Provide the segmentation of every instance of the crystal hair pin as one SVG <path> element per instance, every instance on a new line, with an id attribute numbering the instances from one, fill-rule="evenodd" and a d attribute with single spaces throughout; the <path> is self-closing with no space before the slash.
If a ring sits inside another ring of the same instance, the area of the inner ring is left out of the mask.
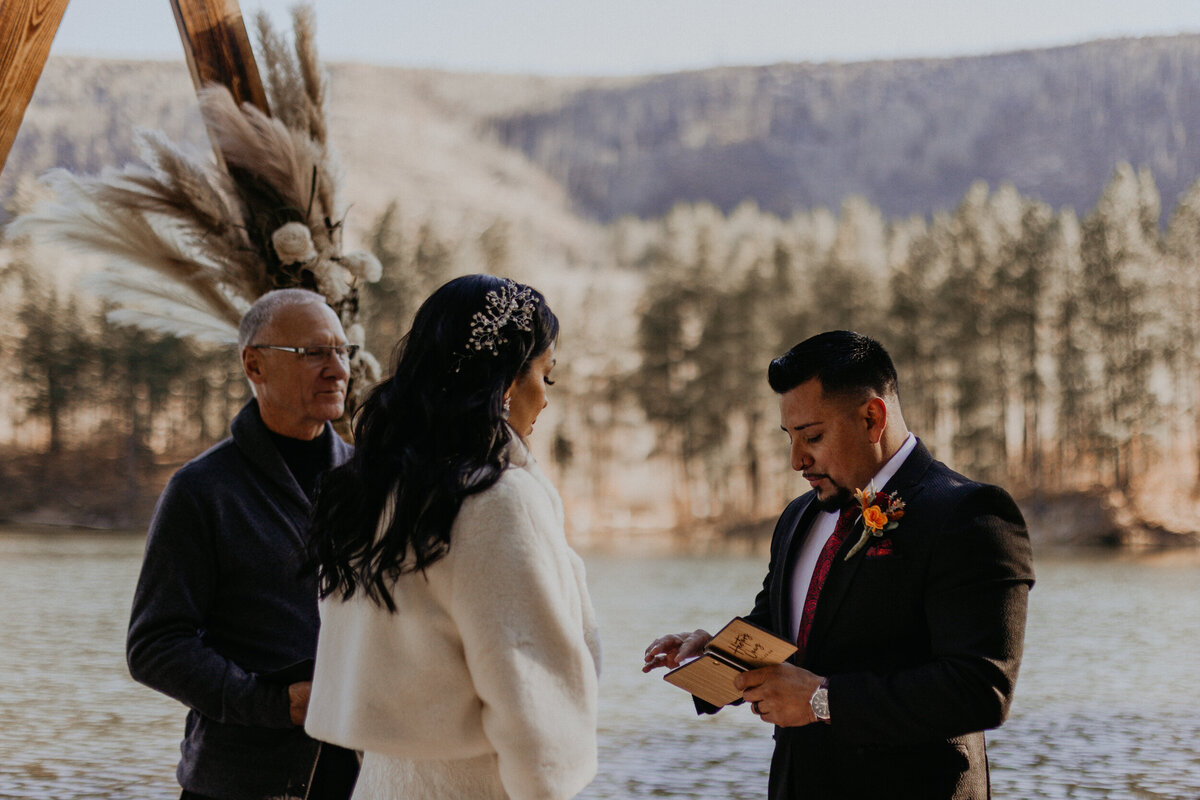
<path id="1" fill-rule="evenodd" d="M 487 351 L 494 355 L 498 353 L 498 348 L 509 340 L 502 330 L 510 325 L 521 331 L 533 331 L 534 299 L 529 287 L 520 288 L 512 279 L 504 279 L 504 283 L 500 288 L 486 293 L 484 310 L 473 314 L 467 346 L 468 351 Z"/>

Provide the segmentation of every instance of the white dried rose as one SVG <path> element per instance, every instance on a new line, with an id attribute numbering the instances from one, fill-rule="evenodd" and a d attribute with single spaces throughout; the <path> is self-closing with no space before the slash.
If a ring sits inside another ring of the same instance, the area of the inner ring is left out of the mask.
<path id="1" fill-rule="evenodd" d="M 289 222 L 274 231 L 272 235 L 272 243 L 279 260 L 284 264 L 304 263 L 311 260 L 317 256 L 310 230 L 307 226 L 299 222 Z"/>
<path id="2" fill-rule="evenodd" d="M 312 267 L 312 271 L 316 280 L 318 291 L 325 296 L 326 300 L 331 303 L 337 303 L 344 299 L 350 292 L 352 288 L 352 277 L 346 269 L 336 262 L 329 260 L 322 260 Z"/>
<path id="3" fill-rule="evenodd" d="M 365 330 L 362 324 L 358 323 L 353 323 L 346 330 L 346 334 L 348 342 L 362 347 L 365 342 Z"/>
<path id="4" fill-rule="evenodd" d="M 377 359 L 369 352 L 365 350 L 359 350 L 354 365 L 352 365 L 352 370 L 357 370 L 355 377 L 360 379 L 368 385 L 376 383 L 380 380 L 382 373 L 381 367 Z"/>
<path id="5" fill-rule="evenodd" d="M 382 275 L 382 266 L 379 260 L 371 253 L 364 251 L 356 251 L 343 256 L 341 260 L 343 265 L 356 277 L 369 283 L 377 282 Z"/>

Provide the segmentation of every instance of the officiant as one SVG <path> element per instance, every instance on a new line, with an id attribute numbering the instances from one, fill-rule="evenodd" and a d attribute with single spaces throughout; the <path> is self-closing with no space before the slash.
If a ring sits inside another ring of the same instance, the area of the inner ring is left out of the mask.
<path id="1" fill-rule="evenodd" d="M 320 294 L 301 289 L 281 289 L 263 294 L 245 314 L 238 332 L 242 365 L 255 395 L 233 419 L 230 436 L 181 468 L 165 487 L 150 527 L 127 636 L 127 661 L 133 678 L 189 707 L 176 775 L 182 789 L 181 800 L 264 800 L 301 796 L 310 800 L 348 800 L 359 766 L 355 752 L 315 740 L 304 731 L 319 624 L 315 576 L 300 574 L 308 519 L 321 473 L 346 460 L 352 451 L 333 430 L 332 423 L 343 415 L 351 346 L 339 320 Z"/>

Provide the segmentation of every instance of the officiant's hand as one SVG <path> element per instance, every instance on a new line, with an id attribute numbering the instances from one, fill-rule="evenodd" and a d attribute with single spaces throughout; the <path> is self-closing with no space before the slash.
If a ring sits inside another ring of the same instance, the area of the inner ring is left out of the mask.
<path id="1" fill-rule="evenodd" d="M 671 634 L 656 638 L 645 651 L 645 663 L 642 669 L 645 674 L 658 667 L 676 668 L 684 661 L 701 654 L 712 637 L 705 630 L 697 630 L 690 633 Z"/>
<path id="2" fill-rule="evenodd" d="M 308 681 L 290 684 L 288 688 L 289 710 L 290 719 L 294 725 L 301 726 L 305 722 L 311 691 L 312 683 Z"/>
<path id="3" fill-rule="evenodd" d="M 735 687 L 743 692 L 743 699 L 750 704 L 753 712 L 765 722 L 783 727 L 790 727 L 807 725 L 818 721 L 813 712 L 810 702 L 813 694 L 823 681 L 822 677 L 791 664 L 784 663 L 741 673 L 734 680 Z"/>

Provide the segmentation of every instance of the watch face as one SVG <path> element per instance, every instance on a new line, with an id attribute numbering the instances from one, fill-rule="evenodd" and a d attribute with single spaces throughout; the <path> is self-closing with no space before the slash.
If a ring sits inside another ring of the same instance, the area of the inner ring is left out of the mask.
<path id="1" fill-rule="evenodd" d="M 815 716 L 819 719 L 826 720 L 830 718 L 828 702 L 828 695 L 826 687 L 820 687 L 813 693 L 810 704 Z"/>

